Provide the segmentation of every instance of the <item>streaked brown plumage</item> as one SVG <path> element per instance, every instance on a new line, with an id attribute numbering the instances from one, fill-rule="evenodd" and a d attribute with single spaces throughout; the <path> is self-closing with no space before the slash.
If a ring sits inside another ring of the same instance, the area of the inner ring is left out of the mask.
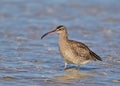
<path id="1" fill-rule="evenodd" d="M 77 64 L 79 66 L 83 64 L 85 64 L 89 62 L 90 60 L 94 60 L 94 61 L 98 60 L 102 61 L 102 59 L 92 51 L 83 43 L 72 40 L 69 40 L 68 37 L 67 30 L 65 26 L 61 25 L 59 26 L 54 30 L 47 33 L 42 36 L 41 39 L 48 34 L 52 33 L 56 33 L 55 32 L 59 34 L 59 46 L 60 52 L 65 62 L 65 69 L 67 66 L 67 64 Z"/>

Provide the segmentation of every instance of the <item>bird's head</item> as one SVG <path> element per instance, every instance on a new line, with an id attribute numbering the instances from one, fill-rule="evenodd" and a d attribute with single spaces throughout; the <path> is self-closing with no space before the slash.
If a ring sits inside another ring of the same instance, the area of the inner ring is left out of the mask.
<path id="1" fill-rule="evenodd" d="M 47 35 L 52 33 L 56 33 L 60 34 L 64 32 L 66 32 L 66 30 L 65 26 L 61 25 L 56 28 L 56 29 L 46 33 L 41 37 L 41 39 Z"/>

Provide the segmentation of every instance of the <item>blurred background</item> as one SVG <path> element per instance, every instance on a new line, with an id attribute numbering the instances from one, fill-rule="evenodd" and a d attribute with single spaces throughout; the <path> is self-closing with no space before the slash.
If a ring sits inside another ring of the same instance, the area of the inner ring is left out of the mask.
<path id="1" fill-rule="evenodd" d="M 69 86 L 120 86 L 120 44 L 120 4 L 120 0 L 61 0 L 0 0 L 0 86 Z M 90 49 L 97 53 L 103 60 L 102 62 L 96 61 L 98 62 L 92 62 L 89 64 L 81 66 L 81 71 L 76 70 L 76 65 L 69 65 L 73 67 L 67 70 L 64 70 L 64 62 L 61 58 L 58 47 L 58 36 L 54 34 L 55 35 L 50 35 L 41 41 L 40 37 L 45 33 L 54 29 L 59 25 L 63 25 L 67 27 L 69 35 L 69 38 L 75 40 L 80 41 L 88 45 Z"/>

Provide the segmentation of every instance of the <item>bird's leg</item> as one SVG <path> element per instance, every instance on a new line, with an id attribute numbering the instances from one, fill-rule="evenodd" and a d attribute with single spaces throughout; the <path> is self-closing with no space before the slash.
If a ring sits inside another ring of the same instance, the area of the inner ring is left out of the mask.
<path id="1" fill-rule="evenodd" d="M 67 63 L 65 61 L 64 68 L 65 70 L 67 67 Z"/>
<path id="2" fill-rule="evenodd" d="M 80 65 L 78 65 L 78 70 L 80 70 Z"/>

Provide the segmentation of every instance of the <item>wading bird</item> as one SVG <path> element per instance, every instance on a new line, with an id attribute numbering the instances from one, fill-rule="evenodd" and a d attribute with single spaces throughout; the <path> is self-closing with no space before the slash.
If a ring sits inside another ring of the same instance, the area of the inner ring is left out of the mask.
<path id="1" fill-rule="evenodd" d="M 91 60 L 95 60 L 94 61 L 98 60 L 102 61 L 102 59 L 96 54 L 85 45 L 84 43 L 75 41 L 73 40 L 68 39 L 68 36 L 66 27 L 62 25 L 58 26 L 55 30 L 45 33 L 41 38 L 41 39 L 47 35 L 53 33 L 58 33 L 59 35 L 59 49 L 62 56 L 65 62 L 65 68 L 64 66 L 65 70 L 67 68 L 67 64 L 74 64 L 78 65 L 78 69 L 80 66 L 80 65 L 89 63 Z"/>

